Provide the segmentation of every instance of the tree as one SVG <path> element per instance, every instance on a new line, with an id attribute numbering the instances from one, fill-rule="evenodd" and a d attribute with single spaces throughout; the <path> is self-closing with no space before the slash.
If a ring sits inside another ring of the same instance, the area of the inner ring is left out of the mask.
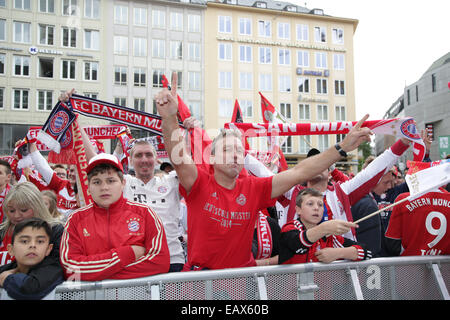
<path id="1" fill-rule="evenodd" d="M 360 171 L 362 167 L 362 166 L 369 155 L 370 156 L 372 153 L 372 148 L 369 142 L 364 142 L 358 146 L 358 152 L 361 151 L 362 153 L 362 158 L 359 158 L 358 161 L 358 171 Z"/>

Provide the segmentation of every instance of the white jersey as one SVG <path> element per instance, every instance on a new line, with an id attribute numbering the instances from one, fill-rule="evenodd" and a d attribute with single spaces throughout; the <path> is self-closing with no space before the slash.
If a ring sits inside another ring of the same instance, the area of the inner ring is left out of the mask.
<path id="1" fill-rule="evenodd" d="M 148 205 L 156 212 L 163 222 L 170 254 L 170 263 L 185 263 L 184 253 L 179 239 L 177 238 L 181 235 L 179 231 L 180 215 L 180 197 L 178 188 L 179 184 L 175 171 L 163 176 L 155 176 L 146 184 L 139 179 L 130 175 L 125 175 L 126 184 L 123 193 L 125 198 L 129 200 Z"/>

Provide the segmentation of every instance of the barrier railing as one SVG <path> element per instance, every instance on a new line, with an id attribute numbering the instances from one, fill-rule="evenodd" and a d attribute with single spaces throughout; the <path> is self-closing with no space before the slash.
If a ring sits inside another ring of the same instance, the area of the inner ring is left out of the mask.
<path id="1" fill-rule="evenodd" d="M 125 280 L 107 280 L 96 282 L 65 282 L 57 287 L 55 298 L 59 300 L 209 300 L 303 300 L 338 300 L 357 299 L 378 300 L 441 299 L 450 300 L 449 290 L 450 284 L 450 256 L 425 256 L 423 257 L 403 257 L 379 258 L 358 262 L 339 261 L 330 264 L 316 263 L 228 269 L 170 273 L 141 278 Z"/>

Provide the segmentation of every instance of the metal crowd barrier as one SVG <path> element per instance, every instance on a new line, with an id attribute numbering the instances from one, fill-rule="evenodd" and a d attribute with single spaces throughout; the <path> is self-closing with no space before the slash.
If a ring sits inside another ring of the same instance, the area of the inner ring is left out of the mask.
<path id="1" fill-rule="evenodd" d="M 55 298 L 59 300 L 356 300 L 436 300 L 441 299 L 450 300 L 449 290 L 450 284 L 450 256 L 425 256 L 421 257 L 403 257 L 379 258 L 358 262 L 338 261 L 330 264 L 314 263 L 214 270 L 170 273 L 141 278 L 125 280 L 107 280 L 96 282 L 65 282 L 57 287 Z"/>

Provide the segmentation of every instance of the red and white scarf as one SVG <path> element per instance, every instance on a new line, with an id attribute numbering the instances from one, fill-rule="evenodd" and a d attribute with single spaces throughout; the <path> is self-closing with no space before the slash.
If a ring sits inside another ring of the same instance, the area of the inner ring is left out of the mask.
<path id="1" fill-rule="evenodd" d="M 256 257 L 257 260 L 270 258 L 272 253 L 273 248 L 272 235 L 269 223 L 266 216 L 260 212 L 257 219 L 257 225 L 256 227 L 257 231 L 258 249 Z"/>
<path id="2" fill-rule="evenodd" d="M 245 137 L 270 136 L 320 135 L 325 134 L 345 134 L 349 132 L 357 122 L 347 122 L 343 122 L 319 123 L 225 123 L 224 128 L 235 128 L 243 131 Z M 365 121 L 361 126 L 370 128 L 374 134 L 388 134 L 407 139 L 413 142 L 413 147 L 414 161 L 422 161 L 425 155 L 425 146 L 414 123 L 414 119 L 410 117 L 406 118 L 386 119 Z"/>

